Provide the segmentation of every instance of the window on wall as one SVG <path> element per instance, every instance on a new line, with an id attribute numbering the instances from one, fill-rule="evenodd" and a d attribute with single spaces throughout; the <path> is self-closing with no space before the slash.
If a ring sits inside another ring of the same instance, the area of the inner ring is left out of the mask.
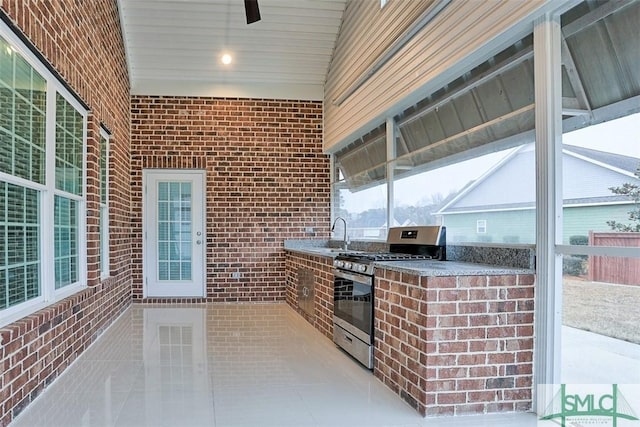
<path id="1" fill-rule="evenodd" d="M 519 41 L 476 68 L 456 78 L 447 85 L 424 96 L 421 101 L 392 118 L 398 129 L 394 141 L 386 141 L 386 146 L 365 145 L 366 138 L 354 141 L 335 153 L 335 165 L 346 175 L 344 185 L 356 192 L 360 170 L 371 171 L 368 178 L 383 179 L 374 173 L 385 161 L 391 174 L 385 177 L 394 200 L 387 205 L 396 219 L 404 203 L 422 221 L 440 222 L 447 226 L 447 241 L 466 242 L 484 228 L 483 241 L 537 244 L 536 289 L 536 318 L 538 330 L 535 347 L 536 373 L 534 386 L 557 381 L 556 356 L 562 359 L 561 383 L 587 384 L 629 382 L 629 372 L 638 372 L 631 359 L 624 369 L 592 369 L 599 361 L 585 355 L 610 351 L 604 343 L 615 343 L 616 347 L 639 344 L 637 302 L 640 298 L 640 237 L 639 219 L 640 156 L 638 140 L 640 133 L 640 75 L 639 58 L 640 32 L 634 30 L 640 16 L 640 2 L 585 1 L 578 4 L 563 2 L 559 30 L 555 15 L 536 20 L 535 70 L 531 36 Z M 451 192 L 442 190 L 458 177 L 450 167 L 464 165 L 466 174 L 473 169 L 475 176 Z M 492 159 L 493 168 L 481 170 L 465 162 L 503 151 L 502 158 Z M 558 348 L 554 330 L 562 332 L 562 350 Z M 559 145 L 556 124 L 561 124 L 563 143 Z M 563 306 L 563 326 L 558 323 L 558 307 Z M 534 105 L 534 74 L 539 85 Z M 561 287 L 564 302 L 556 300 Z M 561 92 L 557 84 L 556 76 L 561 78 Z"/>
<path id="2" fill-rule="evenodd" d="M 84 162 L 86 111 L 74 100 L 51 74 L 3 24 L 0 28 L 0 325 L 12 321 L 49 302 L 65 297 L 83 287 L 85 257 L 83 224 L 85 196 L 84 191 Z"/>
<path id="3" fill-rule="evenodd" d="M 400 176 L 394 180 L 394 215 L 400 225 L 445 225 L 447 229 L 447 243 L 471 243 L 478 242 L 502 244 L 524 243 L 531 244 L 535 242 L 535 170 L 533 144 L 483 155 L 411 175 L 400 171 Z M 489 221 L 493 224 L 490 230 L 485 226 Z"/>
<path id="4" fill-rule="evenodd" d="M 563 191 L 563 242 L 571 251 L 562 255 L 562 284 L 563 306 L 562 315 L 563 353 L 561 373 L 562 381 L 567 383 L 594 382 L 602 377 L 593 374 L 589 368 L 594 362 L 594 357 L 582 351 L 591 340 L 598 338 L 612 342 L 640 344 L 640 332 L 637 327 L 640 321 L 636 303 L 640 300 L 640 160 L 640 147 L 637 143 L 637 137 L 640 133 L 640 113 L 563 134 L 562 164 L 564 180 Z M 599 375 L 605 375 L 613 382 L 623 382 L 628 376 L 606 366 Z M 635 251 L 635 256 L 624 257 L 610 251 L 625 250 Z M 635 375 L 634 380 L 640 379 L 640 375 Z M 602 346 L 602 352 L 609 351 Z"/>
<path id="5" fill-rule="evenodd" d="M 528 35 L 451 81 L 446 86 L 427 95 L 421 101 L 389 120 L 395 127 L 394 132 L 388 132 L 386 123 L 335 153 L 336 174 L 344 176 L 334 188 L 334 206 L 341 208 L 353 200 L 352 206 L 362 213 L 357 217 L 348 212 L 351 224 L 358 224 L 361 218 L 370 218 L 377 212 L 378 237 L 385 238 L 387 227 L 439 224 L 447 226 L 447 242 L 535 243 L 535 184 L 533 38 Z M 479 219 L 495 224 L 490 231 L 478 225 Z M 392 223 L 387 222 L 387 212 L 391 212 Z M 387 201 L 387 192 L 393 194 L 393 200 Z"/>
<path id="6" fill-rule="evenodd" d="M 79 227 L 78 214 L 79 204 L 82 200 L 84 129 L 84 117 L 57 92 L 56 97 L 56 104 L 55 163 L 56 179 L 54 203 L 55 288 L 58 289 L 79 282 L 79 243 Z"/>
<path id="7" fill-rule="evenodd" d="M 368 188 L 357 191 L 350 191 L 341 181 L 335 186 L 334 201 L 335 217 L 343 217 L 347 223 L 347 234 L 349 239 L 364 240 L 385 240 L 387 233 L 387 183 L 380 183 Z M 337 222 L 332 236 L 337 239 L 342 239 L 344 234 L 343 223 Z"/>
<path id="8" fill-rule="evenodd" d="M 100 196 L 99 218 L 100 238 L 99 259 L 100 271 L 103 278 L 109 276 L 109 193 L 109 178 L 108 174 L 109 154 L 109 134 L 103 129 L 101 129 L 100 136 L 99 178 Z"/>
<path id="9" fill-rule="evenodd" d="M 335 157 L 335 162 L 333 186 L 333 205 L 334 217 L 343 217 L 347 223 L 347 231 L 349 239 L 368 240 L 386 240 L 388 226 L 387 205 L 387 191 L 385 147 L 385 127 L 382 126 L 364 137 Z M 344 233 L 342 222 L 337 222 L 332 236 L 337 239 L 342 239 Z"/>
<path id="10" fill-rule="evenodd" d="M 41 292 L 40 279 L 40 207 L 38 191 L 9 183 L 0 181 L 0 246 L 3 250 L 0 261 L 0 310 L 20 304 L 39 296 Z"/>
<path id="11" fill-rule="evenodd" d="M 568 103 L 574 108 L 563 111 L 562 151 L 555 160 L 562 166 L 563 184 L 561 190 L 563 198 L 561 232 L 556 239 L 557 253 L 562 255 L 562 269 L 554 285 L 561 287 L 562 303 L 560 379 L 562 383 L 586 384 L 603 383 L 639 383 L 640 379 L 637 360 L 621 358 L 615 364 L 605 363 L 594 369 L 601 359 L 612 359 L 640 344 L 640 333 L 637 326 L 640 322 L 637 306 L 640 296 L 640 149 L 638 142 L 640 131 L 640 90 L 637 84 L 640 79 L 639 55 L 640 33 L 632 30 L 640 18 L 640 2 L 592 2 L 581 2 L 561 15 L 562 37 L 562 88 L 563 104 Z"/>

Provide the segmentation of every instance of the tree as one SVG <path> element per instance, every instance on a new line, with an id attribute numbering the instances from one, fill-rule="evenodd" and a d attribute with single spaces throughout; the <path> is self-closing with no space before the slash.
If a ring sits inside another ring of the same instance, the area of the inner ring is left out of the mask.
<path id="1" fill-rule="evenodd" d="M 629 212 L 629 218 L 630 224 L 626 224 L 615 221 L 607 221 L 607 225 L 609 225 L 612 230 L 624 232 L 640 232 L 640 185 L 631 183 L 625 183 L 619 187 L 610 187 L 609 190 L 618 195 L 624 195 L 634 201 L 634 207 Z M 640 165 L 634 175 L 640 179 Z"/>

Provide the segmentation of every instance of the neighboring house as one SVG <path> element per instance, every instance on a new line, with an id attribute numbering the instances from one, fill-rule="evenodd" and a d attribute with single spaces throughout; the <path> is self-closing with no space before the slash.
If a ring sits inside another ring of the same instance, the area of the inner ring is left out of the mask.
<path id="1" fill-rule="evenodd" d="M 477 180 L 466 186 L 437 212 L 447 229 L 448 242 L 456 242 L 535 243 L 535 238 L 535 157 L 534 144 L 528 144 L 514 151 Z M 568 243 L 571 236 L 580 235 L 587 236 L 590 230 L 599 231 L 608 231 L 607 221 L 612 220 L 627 222 L 629 212 L 633 207 L 633 201 L 625 197 L 613 194 L 610 189 L 628 183 L 640 183 L 634 173 L 640 166 L 640 158 L 629 157 L 565 144 L 563 151 L 563 191 L 564 207 L 563 242 Z"/>

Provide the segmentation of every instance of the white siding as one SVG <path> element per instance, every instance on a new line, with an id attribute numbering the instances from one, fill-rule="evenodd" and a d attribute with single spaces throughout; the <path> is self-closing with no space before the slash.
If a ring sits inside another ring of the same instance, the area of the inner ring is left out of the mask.
<path id="1" fill-rule="evenodd" d="M 529 147 L 519 152 L 499 167 L 492 171 L 458 200 L 446 209 L 460 209 L 467 208 L 471 210 L 479 209 L 484 211 L 489 206 L 497 208 L 513 207 L 513 204 L 535 203 L 535 162 L 534 151 Z M 609 188 L 621 186 L 625 183 L 640 183 L 638 179 L 627 173 L 622 173 L 586 160 L 581 159 L 565 153 L 563 157 L 563 200 L 568 201 L 579 199 L 587 199 L 601 197 L 610 197 L 614 195 Z"/>
<path id="2" fill-rule="evenodd" d="M 517 154 L 495 171 L 485 180 L 479 183 L 464 197 L 452 206 L 456 208 L 470 208 L 480 206 L 497 206 L 505 204 L 531 203 L 535 202 L 535 158 L 531 149 Z"/>
<path id="3" fill-rule="evenodd" d="M 602 167 L 590 162 L 567 155 L 563 156 L 563 181 L 564 199 L 576 199 L 594 197 L 604 197 L 613 195 L 609 187 L 619 187 L 626 183 L 637 183 L 638 181 L 635 177 L 623 174 L 607 168 Z M 637 164 L 640 166 L 640 159 Z"/>
<path id="4" fill-rule="evenodd" d="M 497 52 L 512 40 L 504 35 L 506 31 L 516 27 L 521 34 L 531 29 L 533 16 L 541 13 L 548 0 L 514 1 L 466 1 L 454 0 L 394 56 L 339 105 L 334 103 L 360 77 L 387 46 L 432 3 L 426 1 L 394 0 L 381 10 L 377 1 L 353 0 L 347 5 L 325 89 L 325 128 L 324 148 L 332 152 L 383 122 L 387 116 L 399 113 L 493 53 Z"/>

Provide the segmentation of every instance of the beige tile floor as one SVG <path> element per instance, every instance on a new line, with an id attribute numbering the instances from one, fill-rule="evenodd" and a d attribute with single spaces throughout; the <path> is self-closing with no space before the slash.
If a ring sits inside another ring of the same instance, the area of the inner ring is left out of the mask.
<path id="1" fill-rule="evenodd" d="M 285 304 L 246 305 L 213 305 L 196 307 L 132 306 L 58 379 L 43 393 L 12 423 L 11 427 L 134 426 L 269 426 L 420 427 L 492 427 L 503 426 L 532 427 L 538 425 L 534 414 L 509 414 L 440 418 L 423 418 L 381 383 L 342 352 Z"/>

